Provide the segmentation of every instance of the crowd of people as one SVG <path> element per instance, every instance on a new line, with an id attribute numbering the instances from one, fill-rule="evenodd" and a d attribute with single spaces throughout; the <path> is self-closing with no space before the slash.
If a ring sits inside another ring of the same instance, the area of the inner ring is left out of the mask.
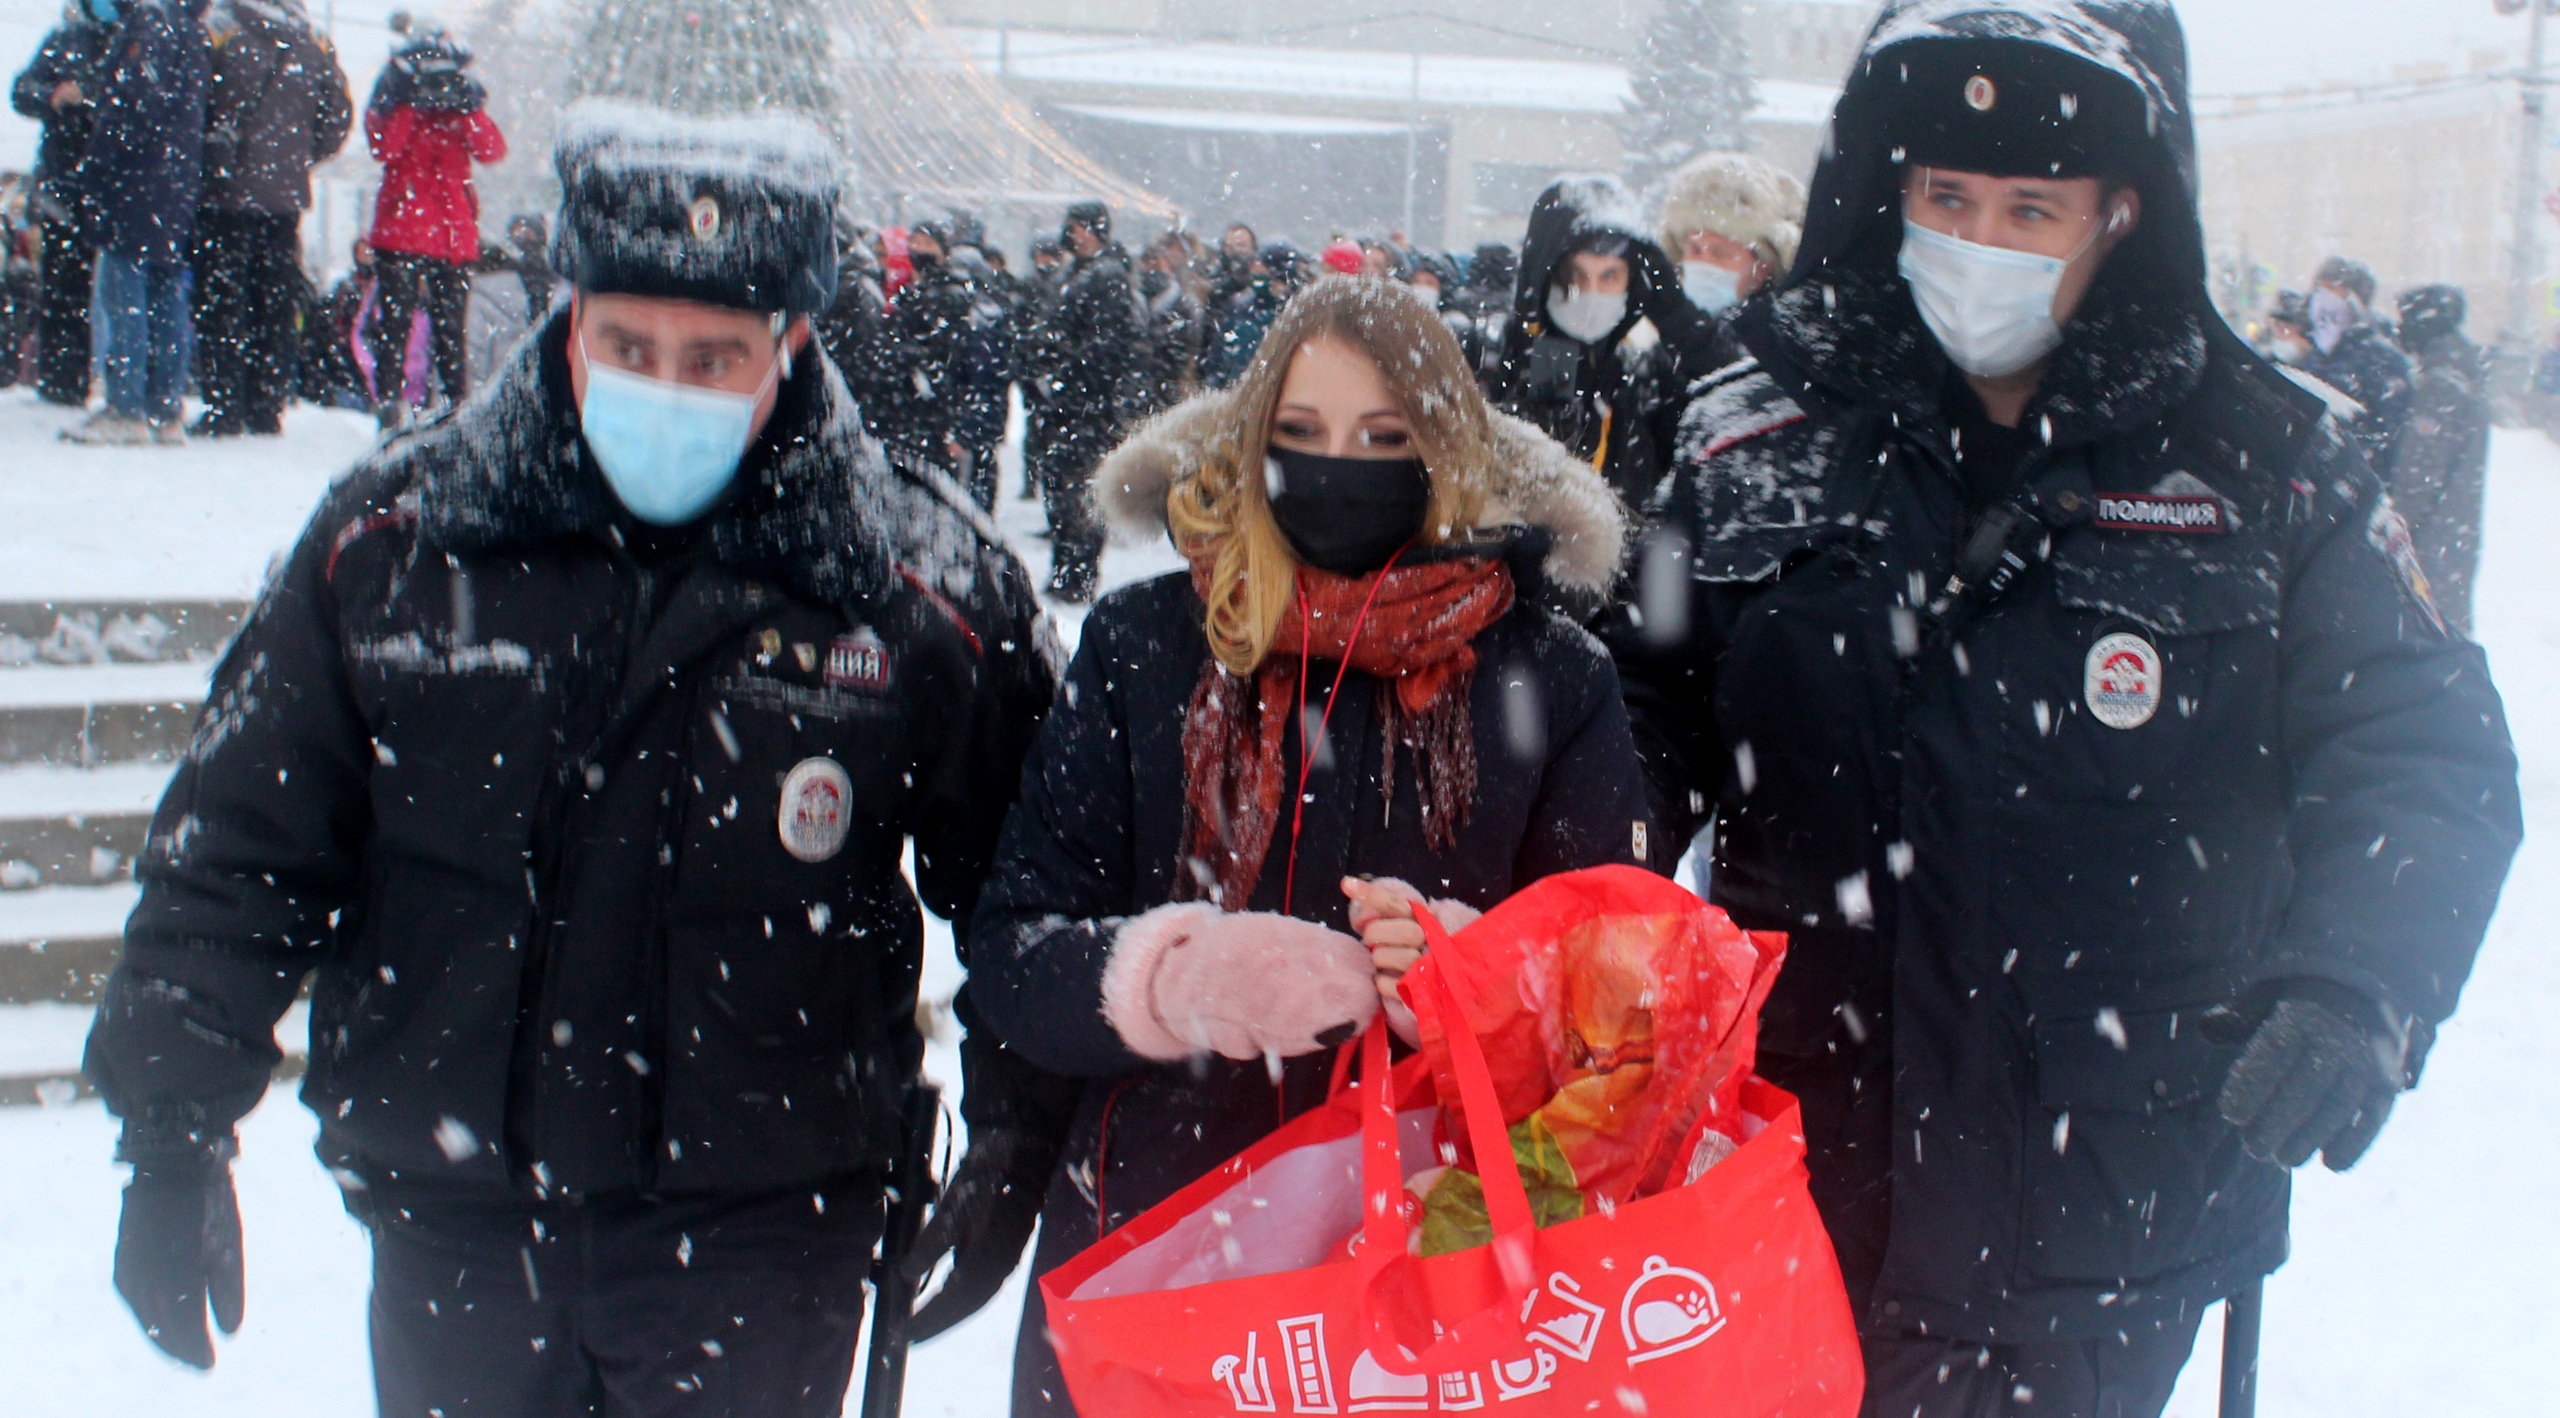
<path id="1" fill-rule="evenodd" d="M 469 168 L 503 141 L 482 113 L 466 54 L 416 37 L 365 114 L 387 164 L 363 282 L 333 296 L 376 400 L 415 382 L 452 412 L 400 428 L 331 491 L 215 674 L 205 727 L 175 772 L 85 1059 L 132 1166 L 115 1282 L 156 1344 L 200 1366 L 240 1322 L 244 1274 L 229 1164 L 277 1057 L 272 1026 L 309 977 L 313 1044 L 302 1092 L 375 1260 L 370 1336 L 383 1412 L 837 1413 L 922 1052 L 920 903 L 954 923 L 968 1142 L 913 1247 L 889 1261 L 939 1283 L 912 1325 L 929 1337 L 987 1303 L 1036 1233 L 1043 1275 L 1320 1103 L 1348 1037 L 1416 1041 L 1400 992 L 1425 909 L 1453 930 L 1536 882 L 1580 868 L 1673 872 L 1696 846 L 1709 898 L 1745 927 L 1787 936 L 1755 1068 L 1800 1103 L 1811 1192 L 1848 1296 L 1873 1416 L 2150 1418 L 2166 1403 L 2207 1309 L 2280 1265 L 2289 1168 L 2353 1166 L 2452 1014 L 2521 832 L 2516 760 L 2482 650 L 2462 631 L 2476 542 L 2482 404 L 2457 292 L 2423 287 L 2377 313 L 2373 278 L 2350 261 L 2320 271 L 2252 347 L 2210 303 L 2177 19 L 2164 0 L 1892 0 L 1854 68 L 1810 184 L 1742 154 L 1699 158 L 1650 194 L 1582 177 L 1543 192 L 1516 250 L 1153 235 L 1133 253 L 1101 203 L 1070 205 L 1019 273 L 967 213 L 868 227 L 841 211 L 842 166 L 826 134 L 792 122 L 573 110 L 555 231 L 520 222 L 493 259 L 477 244 Z M 1093 601 L 1105 531 L 1169 539 L 1183 568 L 1094 605 L 1063 664 L 1046 607 L 987 514 L 1017 401 L 1050 529 L 1051 599 Z M 98 278 L 148 312 L 195 271 L 266 260 L 283 225 L 196 221 L 189 242 L 100 247 Z M 477 396 L 451 334 L 460 273 L 507 263 L 532 326 Z M 1070 1415 L 1071 1393 L 1035 1286 L 1020 1320 L 1012 1411 Z"/>
<path id="2" fill-rule="evenodd" d="M 322 298 L 305 268 L 301 224 L 312 203 L 311 171 L 343 147 L 358 119 L 337 55 L 298 0 L 75 0 L 10 88 L 13 108 L 42 125 L 35 169 L 12 183 L 10 321 L 0 333 L 12 382 L 23 360 L 44 400 L 84 409 L 101 383 L 104 405 L 63 435 L 79 443 L 176 445 L 194 436 L 275 435 L 292 398 L 373 411 L 390 428 L 422 408 L 459 403 L 469 392 L 464 350 L 467 283 L 472 270 L 544 271 L 542 253 L 483 241 L 472 166 L 500 161 L 506 151 L 464 47 L 443 30 L 393 15 L 399 41 L 361 113 L 363 134 L 382 175 L 371 222 L 346 283 Z M 183 399 L 200 394 L 202 415 L 186 424 Z"/>

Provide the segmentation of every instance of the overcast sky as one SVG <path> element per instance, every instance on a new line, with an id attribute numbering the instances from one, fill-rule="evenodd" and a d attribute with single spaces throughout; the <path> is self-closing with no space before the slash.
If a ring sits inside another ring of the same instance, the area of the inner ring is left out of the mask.
<path id="1" fill-rule="evenodd" d="M 2470 50 L 2505 45 L 2522 54 L 2526 18 L 2498 16 L 2491 0 L 2190 0 L 2178 6 L 2188 33 L 2198 94 L 2238 92 L 2339 79 L 2386 77 L 2393 65 L 2437 59 L 2463 70 Z M 2560 24 L 2551 26 L 2554 56 L 2560 59 Z"/>

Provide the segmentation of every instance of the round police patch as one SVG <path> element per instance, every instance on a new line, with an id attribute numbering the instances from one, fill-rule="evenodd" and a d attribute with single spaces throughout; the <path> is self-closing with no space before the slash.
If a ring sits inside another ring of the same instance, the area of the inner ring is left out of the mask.
<path id="1" fill-rule="evenodd" d="M 706 194 L 697 197 L 687 208 L 688 225 L 695 240 L 707 242 L 718 237 L 722 218 L 720 207 L 712 196 Z"/>
<path id="2" fill-rule="evenodd" d="M 829 757 L 811 757 L 800 762 L 785 777 L 781 792 L 778 826 L 780 841 L 791 855 L 802 862 L 816 863 L 828 860 L 842 849 L 850 828 L 852 786 L 848 772 Z"/>
<path id="3" fill-rule="evenodd" d="M 1987 112 L 1995 108 L 1998 100 L 1998 91 L 1993 81 L 1986 75 L 1976 74 L 1967 81 L 1964 90 L 1964 98 L 1969 107 L 1978 112 Z"/>
<path id="4" fill-rule="evenodd" d="M 2157 649 L 2142 637 L 2129 633 L 2113 633 L 2100 638 L 2091 648 L 2085 661 L 2085 700 L 2094 718 L 2113 729 L 2129 730 L 2141 727 L 2155 715 L 2162 698 L 2162 659 Z"/>

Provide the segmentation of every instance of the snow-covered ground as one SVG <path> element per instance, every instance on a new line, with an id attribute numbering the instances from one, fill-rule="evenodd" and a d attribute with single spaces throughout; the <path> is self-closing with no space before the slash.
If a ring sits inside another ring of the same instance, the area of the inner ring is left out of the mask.
<path id="1" fill-rule="evenodd" d="M 2560 908 L 2560 586 L 2544 549 L 2560 543 L 2560 452 L 2538 434 L 2500 433 L 2495 452 L 2480 620 L 2523 752 L 2530 835 L 2463 1010 L 2372 1156 L 2347 1178 L 2308 1169 L 2297 1188 L 2295 1260 L 2269 1286 L 2263 1413 L 2275 1418 L 2446 1414 L 2499 1418 L 2554 1412 L 2549 1356 L 2560 1353 L 2560 1307 L 2547 1299 L 2560 1265 L 2560 1047 L 2548 1023 L 2560 1004 L 2560 956 L 2535 946 Z M 248 1323 L 205 1376 L 163 1358 L 136 1333 L 108 1281 L 121 1171 L 108 1161 L 115 1128 L 96 1102 L 0 1110 L 0 1412 L 66 1418 L 152 1413 L 349 1418 L 372 1411 L 365 1343 L 366 1246 L 310 1152 L 314 1122 L 282 1088 L 245 1122 L 239 1177 L 249 1256 Z M 0 395 L 0 596 L 243 596 L 299 526 L 317 490 L 365 444 L 362 422 L 298 409 L 283 441 L 200 446 L 175 454 L 74 450 L 51 440 L 59 416 L 14 391 Z M 978 1319 L 914 1353 L 908 1411 L 930 1418 L 997 1418 L 1004 1413 L 1020 1276 Z M 82 1027 L 78 1012 L 56 1008 L 0 1012 L 0 1061 L 13 1071 L 71 1064 Z M 2210 1325 L 2171 1414 L 2205 1418 L 2213 1412 L 2215 1332 Z M 1002 519 L 1037 575 L 1047 569 L 1036 509 L 1013 499 L 1010 468 Z M 1110 553 L 1106 578 L 1117 583 L 1176 564 L 1163 547 Z M 945 930 L 929 930 L 928 993 L 947 995 L 957 976 Z M 939 1039 L 928 1062 L 940 1077 L 957 1078 L 952 1040 Z"/>

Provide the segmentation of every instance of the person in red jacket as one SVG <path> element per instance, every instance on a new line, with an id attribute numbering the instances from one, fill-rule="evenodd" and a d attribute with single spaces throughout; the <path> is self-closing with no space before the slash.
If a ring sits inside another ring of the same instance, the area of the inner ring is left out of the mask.
<path id="1" fill-rule="evenodd" d="M 377 254 L 382 312 L 372 336 L 377 368 L 397 368 L 416 316 L 423 311 L 430 326 L 435 371 L 446 402 L 459 403 L 467 392 L 466 319 L 471 265 L 479 255 L 478 206 L 470 167 L 500 161 L 507 154 L 504 136 L 484 109 L 485 91 L 464 71 L 471 54 L 441 30 L 422 30 L 395 51 L 369 102 L 364 122 L 371 153 L 384 167 L 369 240 Z M 385 393 L 378 413 L 386 427 L 397 426 L 407 412 L 397 383 Z"/>

